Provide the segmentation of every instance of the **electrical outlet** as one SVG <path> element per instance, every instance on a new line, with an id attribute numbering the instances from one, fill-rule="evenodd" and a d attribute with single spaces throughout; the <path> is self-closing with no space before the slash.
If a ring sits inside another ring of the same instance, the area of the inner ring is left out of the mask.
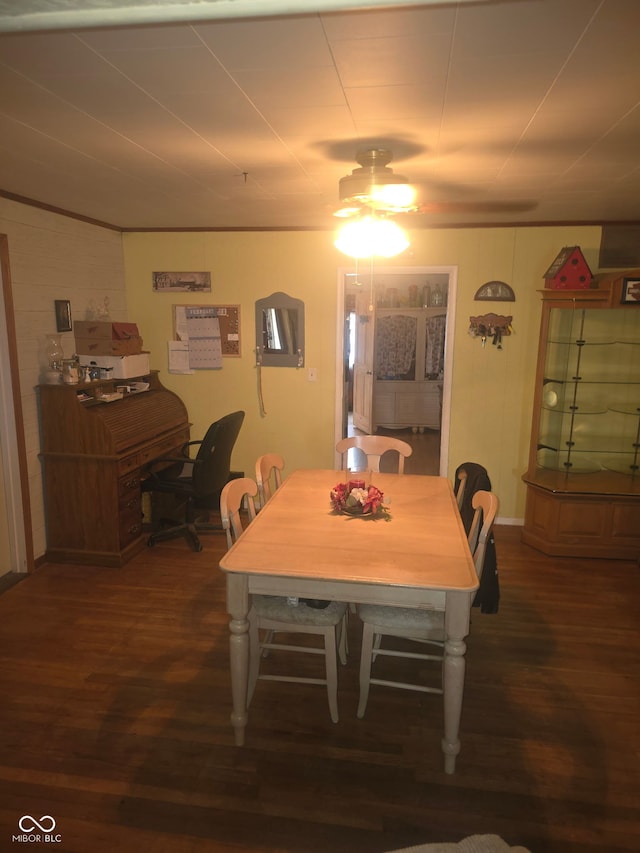
<path id="1" fill-rule="evenodd" d="M 309 382 L 313 382 L 317 381 L 317 369 L 315 368 L 308 368 L 308 380 Z"/>

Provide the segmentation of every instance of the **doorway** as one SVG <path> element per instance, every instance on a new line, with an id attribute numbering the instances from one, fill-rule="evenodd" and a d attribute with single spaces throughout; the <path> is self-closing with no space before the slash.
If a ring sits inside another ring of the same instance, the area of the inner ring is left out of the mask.
<path id="1" fill-rule="evenodd" d="M 24 432 L 18 384 L 17 350 L 9 263 L 8 242 L 6 235 L 0 233 L 0 564 L 0 575 L 28 572 L 33 564 L 33 555 L 28 497 L 28 486 L 26 452 L 24 444 Z"/>
<path id="2" fill-rule="evenodd" d="M 392 435 L 407 441 L 415 450 L 404 467 L 407 473 L 436 474 L 447 475 L 448 464 L 453 342 L 457 280 L 457 267 L 378 267 L 371 273 L 359 274 L 357 269 L 343 268 L 338 271 L 338 314 L 336 376 L 336 423 L 335 440 L 360 432 Z M 394 335 L 398 345 L 389 347 L 390 335 Z"/>

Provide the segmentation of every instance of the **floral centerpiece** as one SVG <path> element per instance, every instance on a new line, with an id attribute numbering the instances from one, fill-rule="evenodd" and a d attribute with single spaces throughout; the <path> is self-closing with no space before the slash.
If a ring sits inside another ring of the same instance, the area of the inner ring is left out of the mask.
<path id="1" fill-rule="evenodd" d="M 383 503 L 384 495 L 376 486 L 372 485 L 367 486 L 364 480 L 352 480 L 348 482 L 336 484 L 330 493 L 330 500 L 334 511 L 338 513 L 371 518 L 380 518 L 391 519 L 388 509 Z"/>

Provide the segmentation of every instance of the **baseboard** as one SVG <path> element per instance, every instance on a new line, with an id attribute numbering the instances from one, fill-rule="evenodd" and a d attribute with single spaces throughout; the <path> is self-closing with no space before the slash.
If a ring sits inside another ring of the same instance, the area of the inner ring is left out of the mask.
<path id="1" fill-rule="evenodd" d="M 0 577 L 0 595 L 21 581 L 25 579 L 29 576 L 27 572 L 8 572 Z"/>

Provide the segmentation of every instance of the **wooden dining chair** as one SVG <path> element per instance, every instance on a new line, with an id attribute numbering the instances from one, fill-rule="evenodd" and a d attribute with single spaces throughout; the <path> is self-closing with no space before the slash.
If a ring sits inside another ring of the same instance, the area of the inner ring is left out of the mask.
<path id="1" fill-rule="evenodd" d="M 243 526 L 241 516 L 241 511 L 244 504 L 249 523 L 256 517 L 255 499 L 258 494 L 257 484 L 250 478 L 242 477 L 230 481 L 223 487 L 220 497 L 220 511 L 222 527 L 226 534 L 228 549 L 232 546 L 243 531 Z"/>
<path id="2" fill-rule="evenodd" d="M 454 479 L 454 492 L 456 496 L 458 507 L 465 531 L 468 535 L 471 528 L 475 513 L 472 504 L 474 494 L 478 491 L 492 491 L 492 484 L 487 469 L 480 463 L 468 461 L 462 463 L 456 468 Z"/>
<path id="3" fill-rule="evenodd" d="M 332 601 L 321 607 L 311 606 L 302 599 L 293 601 L 288 597 L 261 595 L 253 595 L 249 616 L 249 670 L 247 704 L 250 704 L 258 680 L 280 681 L 326 685 L 330 714 L 333 722 L 338 722 L 337 679 L 337 658 L 344 666 L 347 661 L 347 603 Z M 250 478 L 241 478 L 229 482 L 222 490 L 220 501 L 222 525 L 226 532 L 229 548 L 242 532 L 241 508 L 244 500 L 249 521 L 253 520 L 256 514 L 255 501 L 258 490 L 256 482 Z M 288 651 L 319 655 L 323 655 L 325 659 L 325 677 L 321 678 L 291 675 L 288 669 L 281 674 L 260 674 L 260 658 L 268 656 L 271 650 Z M 317 635 L 323 637 L 323 647 L 276 642 L 275 635 L 281 633 L 286 635 L 297 634 Z M 313 601 L 314 606 L 326 603 Z"/>
<path id="4" fill-rule="evenodd" d="M 372 664 L 378 655 L 425 661 L 439 661 L 442 666 L 445 635 L 445 614 L 441 611 L 422 610 L 414 608 L 379 605 L 358 605 L 358 613 L 363 623 L 363 632 L 360 671 L 360 694 L 357 716 L 362 719 L 366 709 L 370 685 L 374 684 L 427 693 L 443 693 L 442 686 L 437 687 L 419 683 L 371 677 Z M 482 575 L 486 549 L 498 508 L 498 499 L 492 492 L 477 491 L 473 498 L 474 520 L 468 535 L 468 540 L 478 578 Z M 381 648 L 382 636 L 400 638 L 433 647 L 438 651 L 430 652 L 408 651 L 403 648 Z M 471 594 L 468 605 L 471 609 Z"/>
<path id="5" fill-rule="evenodd" d="M 380 458 L 386 453 L 392 451 L 398 454 L 398 474 L 403 474 L 405 459 L 411 455 L 413 451 L 412 447 L 407 442 L 393 437 L 373 435 L 363 435 L 344 438 L 337 442 L 336 449 L 342 456 L 342 468 L 347 469 L 348 451 L 352 449 L 360 450 L 365 454 L 367 462 L 367 470 L 374 472 L 380 472 Z"/>
<path id="6" fill-rule="evenodd" d="M 461 467 L 456 470 L 455 493 L 458 509 L 460 510 L 462 507 L 464 499 L 467 480 L 467 474 L 464 468 Z"/>
<path id="7" fill-rule="evenodd" d="M 281 455 L 274 453 L 261 455 L 256 461 L 255 468 L 256 481 L 258 490 L 260 508 L 267 502 L 275 490 L 280 487 L 282 480 L 282 472 L 285 466 L 285 461 Z"/>

